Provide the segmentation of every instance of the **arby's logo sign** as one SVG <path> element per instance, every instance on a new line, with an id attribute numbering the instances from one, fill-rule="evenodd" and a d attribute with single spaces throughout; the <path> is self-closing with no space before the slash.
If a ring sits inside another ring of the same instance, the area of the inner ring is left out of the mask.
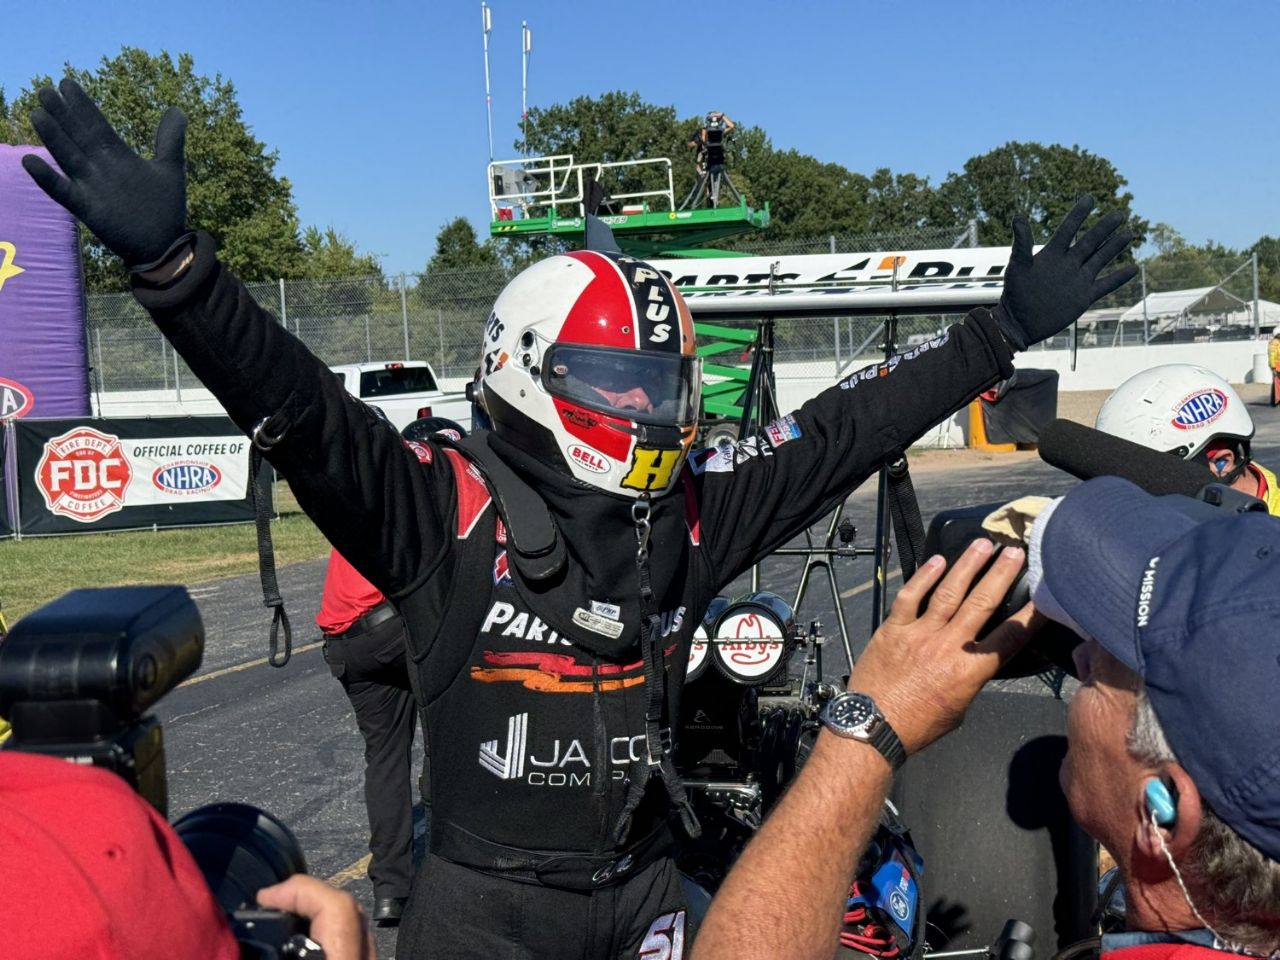
<path id="1" fill-rule="evenodd" d="M 90 523 L 123 508 L 125 495 L 133 475 L 131 465 L 121 449 L 119 438 L 87 427 L 79 427 L 46 442 L 42 456 L 36 469 L 36 483 L 50 512 L 79 522 Z"/>
<path id="2" fill-rule="evenodd" d="M 34 396 L 30 389 L 20 382 L 0 376 L 0 420 L 12 418 L 20 418 L 29 414 L 34 407 Z"/>

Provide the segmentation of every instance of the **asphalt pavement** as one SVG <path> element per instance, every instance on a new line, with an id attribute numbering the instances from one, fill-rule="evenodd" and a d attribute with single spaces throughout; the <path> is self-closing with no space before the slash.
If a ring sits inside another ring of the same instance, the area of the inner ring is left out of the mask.
<path id="1" fill-rule="evenodd" d="M 364 873 L 368 831 L 363 799 L 363 745 L 348 701 L 322 659 L 314 619 L 318 607 L 325 563 L 316 559 L 279 570 L 280 587 L 294 630 L 294 655 L 287 666 L 279 670 L 265 663 L 270 612 L 263 608 L 256 574 L 194 585 L 190 588 L 203 616 L 207 635 L 204 661 L 198 673 L 161 701 L 156 711 L 163 724 L 167 751 L 171 819 L 211 801 L 237 801 L 256 804 L 283 820 L 300 839 L 312 874 L 335 881 L 368 903 L 372 892 Z M 1025 454 L 978 463 L 968 452 L 942 453 L 924 456 L 913 480 L 926 523 L 939 509 L 1006 500 L 1025 494 L 1057 495 L 1068 491 L 1077 481 Z M 834 560 L 843 611 L 856 651 L 870 634 L 872 564 L 868 558 Z M 1264 465 L 1280 466 L 1280 413 L 1254 401 L 1249 405 L 1258 427 L 1254 456 Z M 824 577 L 818 576 L 796 612 L 801 623 L 820 618 L 830 640 L 835 641 L 835 605 Z M 801 570 L 800 558 L 771 558 L 762 565 L 761 586 L 792 601 Z M 857 545 L 869 545 L 875 528 L 875 483 L 871 480 L 849 498 L 845 514 L 857 526 Z M 827 647 L 826 674 L 834 678 L 848 670 L 837 641 Z M 394 957 L 395 930 L 378 931 L 379 956 Z M 750 584 L 745 576 L 729 592 L 746 592 Z"/>

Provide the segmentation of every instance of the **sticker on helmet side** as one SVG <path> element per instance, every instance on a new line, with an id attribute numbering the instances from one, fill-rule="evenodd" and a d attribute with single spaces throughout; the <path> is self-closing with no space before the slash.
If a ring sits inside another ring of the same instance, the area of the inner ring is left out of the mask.
<path id="1" fill-rule="evenodd" d="M 1181 402 L 1171 423 L 1177 429 L 1192 429 L 1201 427 L 1214 421 L 1226 411 L 1228 403 L 1226 394 L 1217 388 L 1208 388 L 1191 394 Z"/>
<path id="2" fill-rule="evenodd" d="M 638 320 L 641 349 L 659 350 L 677 353 L 682 352 L 680 317 L 675 296 L 667 279 L 647 264 L 630 258 L 622 257 L 615 261 L 629 281 Z"/>
<path id="3" fill-rule="evenodd" d="M 569 459 L 574 463 L 593 473 L 600 474 L 607 473 L 610 469 L 608 461 L 603 455 L 589 447 L 575 443 L 568 447 L 567 452 Z"/>
<path id="4" fill-rule="evenodd" d="M 651 448 L 636 446 L 632 459 L 631 468 L 621 482 L 622 487 L 640 490 L 664 489 L 669 486 L 677 465 L 681 459 L 679 449 L 661 448 Z"/>

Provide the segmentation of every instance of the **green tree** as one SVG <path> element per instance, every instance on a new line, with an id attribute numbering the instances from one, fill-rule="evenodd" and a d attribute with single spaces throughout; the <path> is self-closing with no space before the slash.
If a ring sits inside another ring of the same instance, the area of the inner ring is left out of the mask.
<path id="1" fill-rule="evenodd" d="M 1274 301 L 1280 301 L 1280 238 L 1264 235 L 1245 252 L 1257 255 L 1259 274 L 1259 291 L 1262 298 Z"/>
<path id="2" fill-rule="evenodd" d="M 323 231 L 313 226 L 305 229 L 302 235 L 302 272 L 305 277 L 314 279 L 333 278 L 376 277 L 381 281 L 383 277 L 381 264 L 375 255 L 360 253 L 348 239 L 330 226 Z"/>
<path id="3" fill-rule="evenodd" d="M 124 47 L 116 57 L 103 59 L 93 71 L 66 65 L 63 73 L 78 80 L 127 143 L 149 155 L 158 121 L 168 106 L 179 106 L 187 115 L 188 212 L 191 226 L 209 230 L 219 241 L 221 259 L 246 281 L 300 276 L 304 269 L 304 250 L 298 234 L 299 224 L 289 181 L 275 172 L 278 154 L 253 135 L 243 117 L 232 82 L 197 73 L 190 54 L 179 54 L 176 60 L 165 51 L 155 56 L 139 48 Z M 90 290 L 127 289 L 127 276 L 122 264 L 94 238 L 86 236 L 84 245 L 86 280 Z M 36 104 L 35 91 L 53 80 L 37 76 L 4 112 L 0 133 L 10 142 L 37 142 L 28 117 Z"/>
<path id="4" fill-rule="evenodd" d="M 501 259 L 491 239 L 480 244 L 474 228 L 466 217 L 457 217 L 441 228 L 437 235 L 435 250 L 427 265 L 428 273 L 441 269 L 448 269 L 501 266 Z"/>
<path id="5" fill-rule="evenodd" d="M 687 153 L 692 157 L 673 107 L 648 104 L 635 92 L 612 91 L 597 97 L 580 96 L 563 105 L 529 109 L 526 139 L 516 139 L 515 149 L 523 155 L 544 156 L 572 154 L 576 163 L 607 164 L 669 157 L 678 165 L 678 158 Z M 600 172 L 600 181 L 610 194 L 666 188 L 666 175 L 658 164 Z M 560 214 L 569 215 L 569 209 L 560 209 Z"/>
<path id="6" fill-rule="evenodd" d="M 940 201 L 950 208 L 953 223 L 977 220 L 979 242 L 984 245 L 1004 245 L 1012 242 L 1011 220 L 1020 213 L 1031 219 L 1035 241 L 1044 242 L 1081 194 L 1090 193 L 1103 211 L 1118 210 L 1126 216 L 1140 243 L 1149 225 L 1132 214 L 1132 194 L 1123 189 L 1128 183 L 1111 162 L 1076 146 L 1047 145 L 1031 142 L 1010 142 L 965 162 L 962 173 L 949 175 L 939 189 Z"/>
<path id="7" fill-rule="evenodd" d="M 1249 251 L 1241 252 L 1211 240 L 1199 245 L 1190 244 L 1176 229 L 1166 223 L 1158 223 L 1150 227 L 1148 239 L 1157 252 L 1144 262 L 1147 288 L 1150 292 L 1216 286 L 1225 282 L 1228 291 L 1243 300 L 1252 299 L 1252 272 L 1240 269 L 1246 262 Z"/>

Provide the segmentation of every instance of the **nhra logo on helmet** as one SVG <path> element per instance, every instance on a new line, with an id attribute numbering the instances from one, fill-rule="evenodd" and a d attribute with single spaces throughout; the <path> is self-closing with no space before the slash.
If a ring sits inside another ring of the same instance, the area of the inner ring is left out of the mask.
<path id="1" fill-rule="evenodd" d="M 21 418 L 30 412 L 34 404 L 34 397 L 31 391 L 24 385 L 14 380 L 0 377 L 0 420 L 8 418 Z"/>
<path id="2" fill-rule="evenodd" d="M 191 460 L 172 463 L 154 470 L 152 482 L 156 488 L 169 493 L 185 495 L 197 494 L 213 489 L 219 485 L 223 479 L 221 471 L 215 466 L 204 462 Z"/>
<path id="3" fill-rule="evenodd" d="M 1228 402 L 1226 395 L 1220 389 L 1210 388 L 1193 393 L 1182 401 L 1175 416 L 1171 422 L 1174 427 L 1180 429 L 1189 429 L 1201 427 L 1216 420 L 1225 412 Z"/>

